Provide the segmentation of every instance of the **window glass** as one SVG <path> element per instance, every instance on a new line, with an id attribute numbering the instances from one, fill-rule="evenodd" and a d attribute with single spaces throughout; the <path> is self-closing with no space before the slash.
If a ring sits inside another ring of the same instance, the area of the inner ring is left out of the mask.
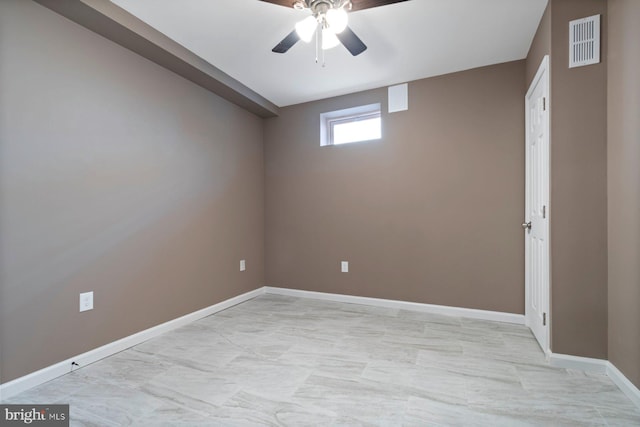
<path id="1" fill-rule="evenodd" d="M 371 140 L 380 139 L 381 137 L 381 119 L 378 114 L 378 117 L 376 117 L 365 119 L 348 121 L 340 123 L 334 123 L 332 127 L 332 144 L 334 145 Z"/>
<path id="2" fill-rule="evenodd" d="M 329 112 L 321 114 L 321 146 L 338 145 L 357 142 L 381 139 L 382 131 L 382 122 L 380 108 L 380 104 L 372 104 L 347 109 Z"/>

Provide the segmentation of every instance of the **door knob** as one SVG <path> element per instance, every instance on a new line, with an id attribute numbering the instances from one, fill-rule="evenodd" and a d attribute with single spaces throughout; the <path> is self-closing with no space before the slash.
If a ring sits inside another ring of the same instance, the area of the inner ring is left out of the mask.
<path id="1" fill-rule="evenodd" d="M 532 226 L 532 223 L 530 222 L 524 222 L 526 223 L 522 223 L 522 228 L 526 230 L 526 229 L 530 230 Z"/>

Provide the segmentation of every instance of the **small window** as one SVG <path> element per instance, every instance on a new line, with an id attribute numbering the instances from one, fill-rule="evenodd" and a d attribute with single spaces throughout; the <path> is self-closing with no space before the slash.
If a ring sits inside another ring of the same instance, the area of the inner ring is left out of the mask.
<path id="1" fill-rule="evenodd" d="M 336 145 L 358 142 L 376 140 L 381 138 L 381 119 L 380 104 L 373 104 L 330 112 L 321 114 L 321 146 Z"/>

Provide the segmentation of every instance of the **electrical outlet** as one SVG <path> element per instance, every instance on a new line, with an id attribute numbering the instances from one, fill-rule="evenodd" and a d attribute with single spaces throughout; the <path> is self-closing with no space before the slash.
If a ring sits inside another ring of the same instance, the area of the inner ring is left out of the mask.
<path id="1" fill-rule="evenodd" d="M 241 272 L 246 270 L 246 261 L 244 260 L 240 260 L 240 270 Z"/>
<path id="2" fill-rule="evenodd" d="M 91 292 L 82 293 L 80 294 L 79 303 L 79 308 L 80 312 L 91 310 L 93 309 L 93 291 Z"/>
<path id="3" fill-rule="evenodd" d="M 347 261 L 342 261 L 341 264 L 341 272 L 346 273 L 349 271 L 349 262 Z"/>

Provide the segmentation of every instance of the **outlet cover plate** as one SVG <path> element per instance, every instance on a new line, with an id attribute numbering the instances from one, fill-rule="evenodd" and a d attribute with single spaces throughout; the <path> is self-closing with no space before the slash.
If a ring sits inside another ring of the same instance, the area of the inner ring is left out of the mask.
<path id="1" fill-rule="evenodd" d="M 93 309 L 93 291 L 89 292 L 83 293 L 80 294 L 79 303 L 79 308 L 80 312 L 91 310 Z"/>
<path id="2" fill-rule="evenodd" d="M 349 262 L 347 261 L 342 261 L 341 264 L 341 272 L 346 273 L 349 271 Z"/>
<path id="3" fill-rule="evenodd" d="M 240 270 L 241 272 L 246 270 L 246 260 L 240 260 Z"/>

